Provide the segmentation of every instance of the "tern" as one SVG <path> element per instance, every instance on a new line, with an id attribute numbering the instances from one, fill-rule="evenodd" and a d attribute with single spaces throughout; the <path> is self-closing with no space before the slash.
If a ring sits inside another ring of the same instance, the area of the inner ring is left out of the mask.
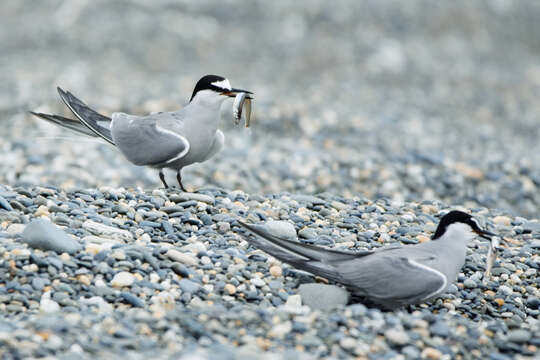
<path id="1" fill-rule="evenodd" d="M 88 136 L 98 137 L 117 147 L 127 160 L 136 165 L 159 169 L 159 176 L 165 188 L 168 188 L 163 172 L 164 168 L 176 170 L 178 184 L 182 191 L 186 191 L 182 183 L 181 169 L 189 165 L 206 161 L 223 148 L 225 135 L 217 128 L 223 101 L 240 93 L 253 94 L 250 91 L 232 88 L 228 79 L 215 75 L 205 75 L 197 83 L 193 91 L 189 104 L 180 110 L 172 112 L 162 112 L 143 116 L 139 116 L 116 112 L 109 117 L 100 114 L 92 109 L 68 91 L 57 88 L 60 97 L 75 116 L 76 120 L 55 115 L 33 112 L 31 114 L 54 124 Z M 253 99 L 248 94 L 247 99 Z"/>
<path id="2" fill-rule="evenodd" d="M 390 246 L 374 250 L 351 252 L 326 249 L 317 246 L 286 240 L 272 235 L 256 227 L 237 221 L 257 237 L 244 236 L 248 242 L 276 258 L 297 268 L 342 284 L 354 295 L 367 299 L 368 301 L 385 309 L 392 310 L 406 305 L 426 302 L 438 297 L 445 292 L 449 285 L 456 280 L 461 268 L 465 263 L 467 244 L 476 234 L 490 241 L 495 235 L 481 228 L 477 220 L 467 213 L 454 210 L 442 217 L 431 241 L 409 246 Z"/>

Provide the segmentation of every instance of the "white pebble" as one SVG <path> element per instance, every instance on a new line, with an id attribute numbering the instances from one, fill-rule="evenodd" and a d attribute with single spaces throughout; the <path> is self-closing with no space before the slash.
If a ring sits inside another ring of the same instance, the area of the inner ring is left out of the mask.
<path id="1" fill-rule="evenodd" d="M 173 249 L 169 249 L 166 254 L 166 256 L 170 258 L 170 259 L 184 264 L 194 266 L 198 264 L 198 260 L 192 255 L 187 253 L 183 253 L 177 250 Z"/>
<path id="2" fill-rule="evenodd" d="M 118 273 L 117 273 L 111 281 L 111 285 L 114 287 L 120 287 L 131 286 L 135 280 L 135 276 L 128 272 L 123 271 Z"/>

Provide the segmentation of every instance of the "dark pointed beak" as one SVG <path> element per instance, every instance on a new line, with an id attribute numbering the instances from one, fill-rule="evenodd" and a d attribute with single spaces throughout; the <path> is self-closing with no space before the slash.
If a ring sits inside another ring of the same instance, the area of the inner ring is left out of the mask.
<path id="1" fill-rule="evenodd" d="M 241 89 L 232 88 L 230 91 L 226 91 L 221 94 L 230 97 L 234 97 L 239 93 L 254 94 L 250 91 Z M 249 95 L 247 95 L 246 98 L 251 99 L 253 99 L 253 97 Z"/>
<path id="2" fill-rule="evenodd" d="M 492 233 L 482 229 L 473 230 L 481 237 L 488 240 L 491 240 L 492 237 L 497 236 L 496 234 Z"/>

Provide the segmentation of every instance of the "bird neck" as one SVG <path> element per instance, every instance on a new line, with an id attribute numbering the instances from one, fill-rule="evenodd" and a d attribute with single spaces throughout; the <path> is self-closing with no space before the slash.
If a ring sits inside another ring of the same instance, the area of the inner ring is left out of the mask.
<path id="1" fill-rule="evenodd" d="M 462 223 L 454 223 L 449 225 L 443 235 L 434 241 L 441 241 L 450 243 L 461 244 L 466 245 L 469 241 L 473 239 L 475 235 L 472 231 L 469 225 Z"/>

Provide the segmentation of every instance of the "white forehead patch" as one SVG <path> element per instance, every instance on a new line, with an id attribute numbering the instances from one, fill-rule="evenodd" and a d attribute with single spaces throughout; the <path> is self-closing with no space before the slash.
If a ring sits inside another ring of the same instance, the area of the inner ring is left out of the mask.
<path id="1" fill-rule="evenodd" d="M 229 90 L 233 89 L 232 88 L 230 84 L 228 79 L 224 79 L 224 80 L 213 82 L 212 81 L 211 85 L 221 88 Z"/>

